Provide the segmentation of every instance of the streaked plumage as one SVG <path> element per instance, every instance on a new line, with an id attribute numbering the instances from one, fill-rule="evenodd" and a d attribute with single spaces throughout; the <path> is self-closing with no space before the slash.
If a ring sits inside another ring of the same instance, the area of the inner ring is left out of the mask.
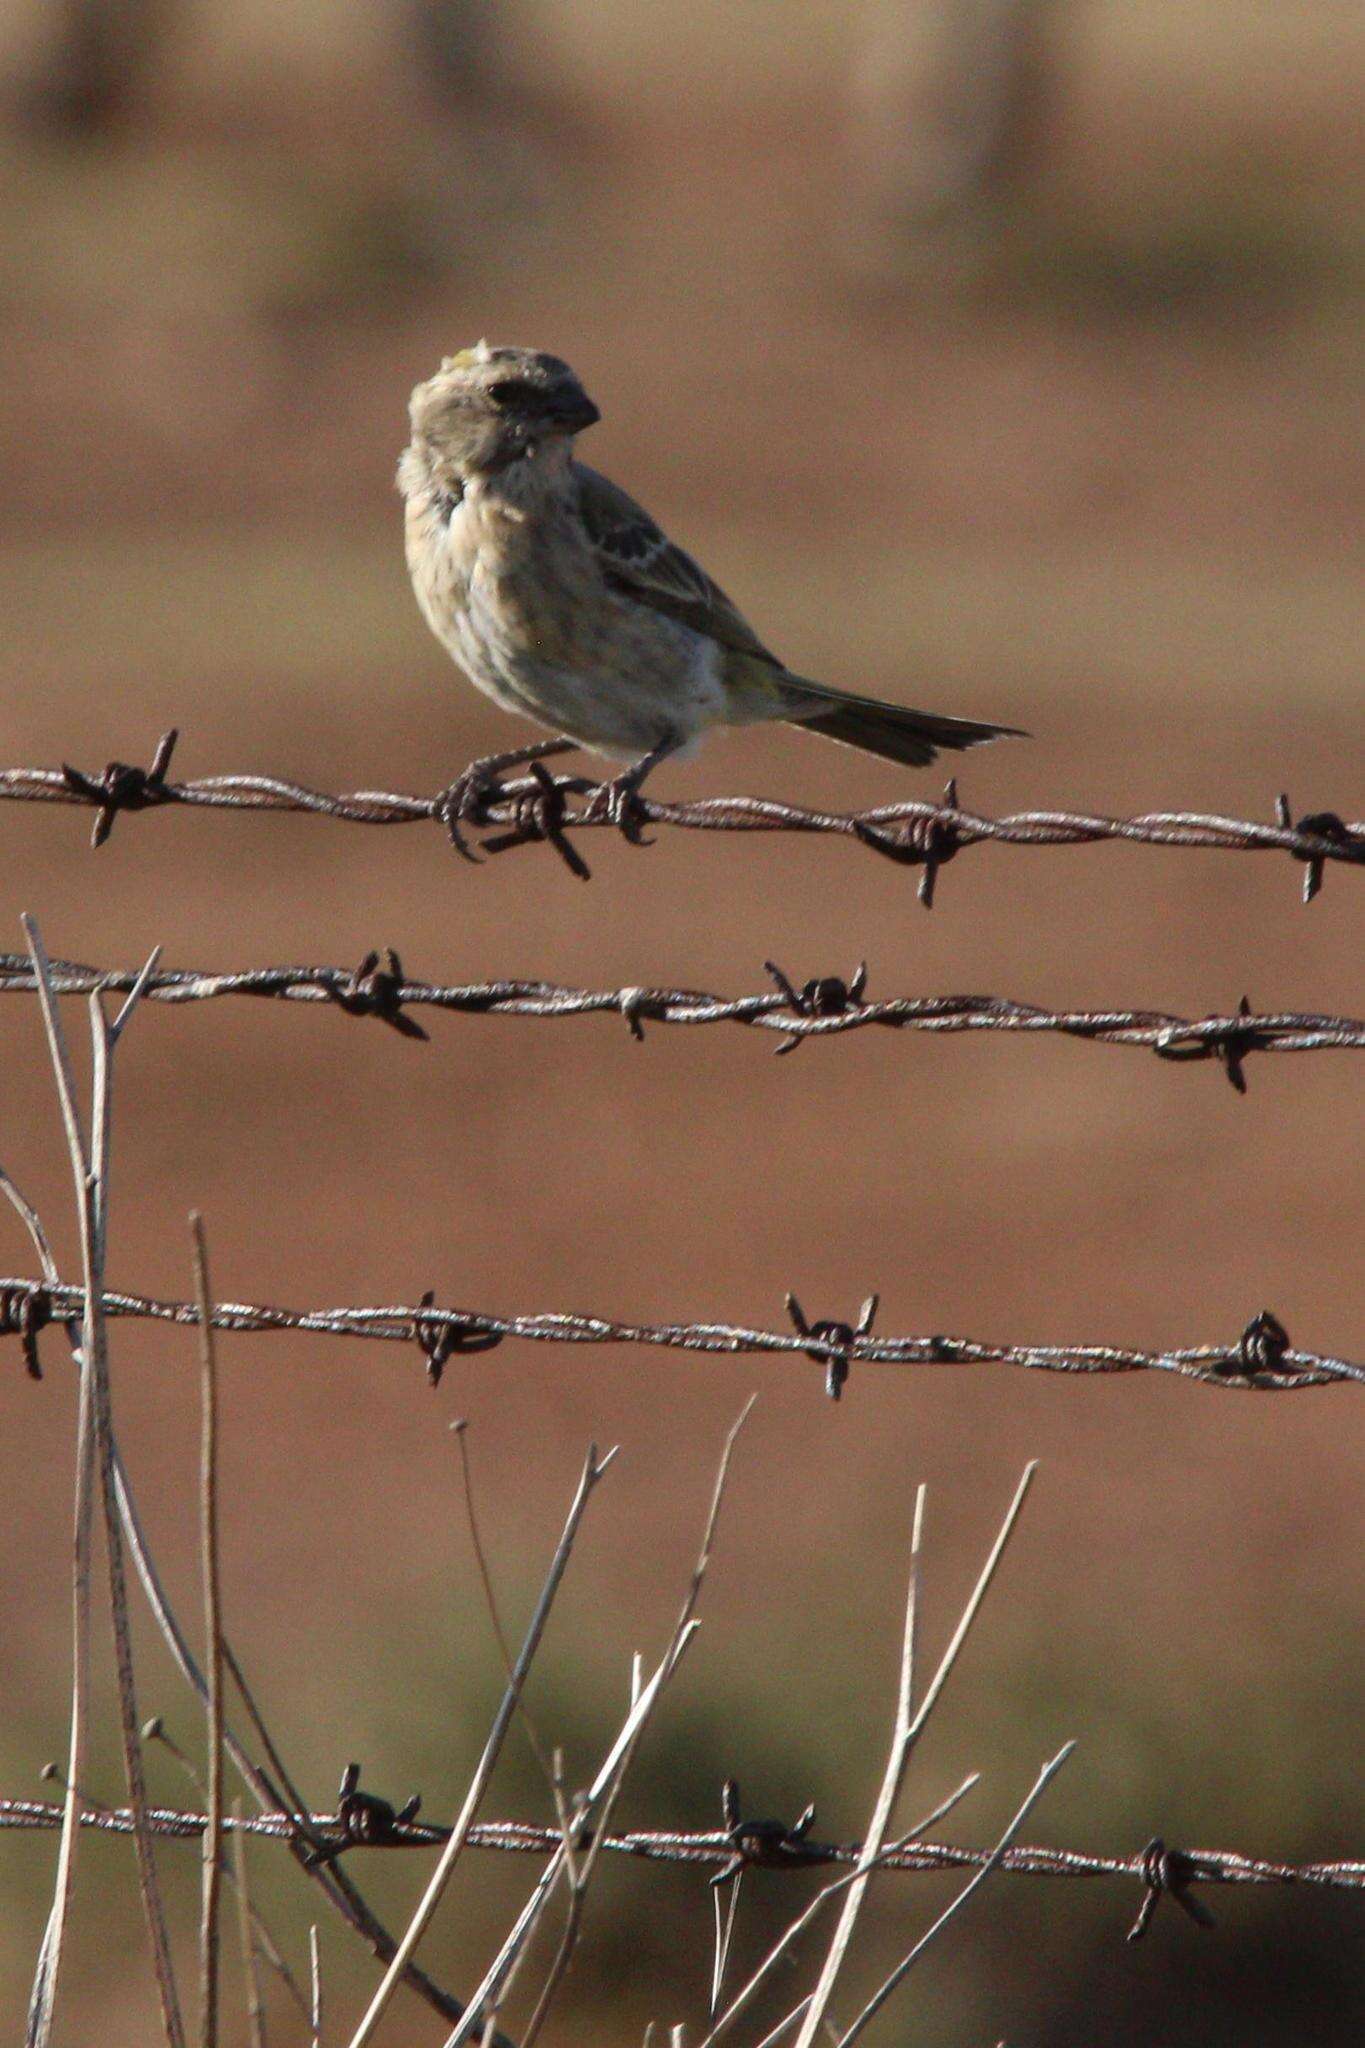
<path id="1" fill-rule="evenodd" d="M 398 469 L 405 501 L 407 557 L 418 601 L 433 631 L 481 689 L 506 708 L 522 712 L 598 751 L 647 766 L 667 754 L 691 748 L 710 725 L 785 720 L 899 762 L 927 764 L 941 747 L 961 750 L 1014 729 L 915 711 L 837 690 L 791 673 L 761 641 L 728 596 L 621 488 L 573 458 L 573 437 L 600 417 L 567 364 L 541 352 L 481 345 L 447 360 L 411 397 L 412 438 Z"/>

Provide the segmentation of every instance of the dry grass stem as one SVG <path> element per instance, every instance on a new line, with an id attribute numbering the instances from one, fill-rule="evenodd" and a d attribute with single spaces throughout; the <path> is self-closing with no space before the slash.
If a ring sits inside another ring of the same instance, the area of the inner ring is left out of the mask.
<path id="1" fill-rule="evenodd" d="M 1038 1778 L 989 1857 L 886 1979 L 839 2040 L 837 2048 L 849 2048 L 892 1994 L 932 1942 L 997 1867 L 1028 1815 L 1075 1748 L 1075 1741 L 1069 1741 L 1042 1769 Z"/>
<path id="2" fill-rule="evenodd" d="M 322 2048 L 323 2008 L 323 1996 L 318 1929 L 315 1923 L 309 1928 L 310 1986 L 310 2048 Z"/>
<path id="3" fill-rule="evenodd" d="M 77 1555 L 84 1619 L 78 1625 L 88 1666 L 90 1567 L 94 1489 L 90 1464 L 97 1468 L 103 1505 L 125 1775 L 132 1814 L 139 1886 L 148 1932 L 165 2036 L 170 2048 L 184 2048 L 184 2035 L 150 1830 L 146 1823 L 146 1798 L 121 1535 L 113 1470 L 114 1446 L 103 1287 L 107 1231 L 114 1049 L 155 969 L 157 954 L 145 965 L 112 1027 L 97 994 L 89 1000 L 93 1060 L 91 1138 L 87 1141 L 78 1107 L 70 1053 L 58 1011 L 51 966 L 36 923 L 26 916 L 24 922 L 65 1129 L 76 1197 L 86 1298 L 79 1352 L 81 1406 L 88 1409 L 85 1425 L 78 1425 L 77 1489 Z M 75 1816 L 70 1830 L 64 1826 L 53 1918 L 44 1937 L 29 2018 L 29 2034 L 36 2048 L 42 2048 L 50 2033 L 53 1994 L 71 1888 Z M 83 1683 L 73 1646 L 73 1736 L 68 1801 L 80 1776 L 81 1722 L 76 1697 Z"/>
<path id="4" fill-rule="evenodd" d="M 218 2034 L 219 1974 L 219 1917 L 222 1857 L 221 1852 L 224 1785 L 222 1612 L 218 1517 L 218 1417 L 216 1349 L 211 1314 L 211 1294 L 206 1237 L 202 1216 L 195 1212 L 191 1218 L 195 1288 L 200 1310 L 199 1342 L 201 1390 L 200 1526 L 208 1697 L 207 1710 L 206 1828 L 202 1848 L 202 1884 L 200 1932 L 201 2038 L 204 2048 L 215 2048 Z"/>
<path id="5" fill-rule="evenodd" d="M 564 1847 L 560 1841 L 498 1953 L 455 2028 L 447 2037 L 444 2048 L 461 2048 L 485 2022 L 488 2007 L 502 1998 L 511 1972 L 533 1934 L 551 1894 L 565 1867 Z M 580 1804 L 578 1818 L 580 1828 L 586 1825 L 614 1781 L 638 1731 L 648 1717 L 663 1686 L 685 1649 L 697 1624 L 689 1623 L 682 1637 L 660 1663 L 628 1715 L 607 1756 Z"/>
<path id="6" fill-rule="evenodd" d="M 847 1889 L 822 1969 L 804 2016 L 796 2048 L 808 2048 L 822 2024 L 836 1979 L 852 1939 L 872 1871 L 882 1849 L 893 1810 L 901 1790 L 912 1744 L 912 1704 L 915 1640 L 926 1489 L 922 1484 L 916 1493 L 912 1526 L 910 1564 L 894 1729 L 883 1777 L 864 1841 L 860 1869 Z"/>
<path id="7" fill-rule="evenodd" d="M 569 1904 L 560 1944 L 523 2039 L 522 2048 L 533 2048 L 553 1998 L 568 1967 L 579 1936 L 585 1900 L 610 1823 L 611 1814 L 648 1718 L 648 1712 L 641 1714 L 630 1738 L 622 1747 L 619 1766 L 603 1791 L 593 1839 L 576 1879 L 570 1872 Z M 667 1683 L 694 1626 L 693 1618 L 710 1560 L 736 1442 L 753 1408 L 757 1395 L 751 1395 L 727 1434 L 720 1457 L 701 1545 L 665 1662 L 663 1684 Z M 639 1677 L 633 1669 L 632 1686 L 634 1691 Z M 566 1839 L 566 1866 L 572 1855 Z M 638 1692 L 631 1711 L 639 1710 Z M 655 1685 L 655 1698 L 663 1686 Z"/>
<path id="8" fill-rule="evenodd" d="M 912 1717 L 910 1711 L 915 1605 L 924 1498 L 922 1487 L 917 1497 L 912 1549 L 912 1564 L 896 1729 L 885 1775 L 864 1849 L 875 1856 L 896 1800 L 910 1756 L 954 1666 L 987 1593 L 1018 1520 L 1037 1465 L 1033 1460 L 1025 1469 L 998 1534 L 936 1672 Z M 794 2048 L 811 2048 L 848 1948 L 865 1893 L 867 1874 L 861 1884 L 850 1887 L 811 2001 Z"/>
<path id="9" fill-rule="evenodd" d="M 526 1677 L 536 1653 L 592 1492 L 610 1465 L 614 1451 L 599 1461 L 595 1444 L 590 1446 L 569 1513 L 514 1670 L 454 1828 L 384 1977 L 351 2040 L 350 2048 L 365 2048 L 391 1998 L 403 1968 L 411 1958 L 453 1874 L 471 1824 L 491 1778 Z"/>
<path id="10" fill-rule="evenodd" d="M 789 1925 L 727 2009 L 699 2044 L 699 2048 L 713 2048 L 753 2001 L 774 1970 L 825 1906 L 865 1875 L 867 1867 L 860 1858 L 858 1866 L 826 1884 Z M 974 1771 L 908 1833 L 882 1849 L 877 1867 L 885 1867 L 888 1860 L 951 1812 L 978 1783 L 980 1774 Z M 797 2013 L 789 2014 L 782 2025 L 794 2024 Z M 803 2001 L 796 2013 L 805 2011 L 807 2001 Z"/>
<path id="11" fill-rule="evenodd" d="M 229 1831 L 235 1881 L 239 1945 L 245 1997 L 248 2037 L 252 2048 L 265 2048 L 265 2015 L 252 1932 L 252 1914 L 246 1858 L 246 1835 L 239 1826 Z M 240 1819 L 240 1803 L 234 1802 L 234 1819 Z"/>

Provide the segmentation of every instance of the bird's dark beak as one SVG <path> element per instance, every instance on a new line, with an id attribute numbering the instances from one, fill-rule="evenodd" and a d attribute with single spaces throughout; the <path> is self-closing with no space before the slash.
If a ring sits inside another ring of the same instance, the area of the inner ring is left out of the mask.
<path id="1" fill-rule="evenodd" d="M 580 390 L 555 397 L 549 414 L 555 426 L 564 433 L 571 435 L 584 431 L 600 420 L 600 411 L 584 392 Z"/>

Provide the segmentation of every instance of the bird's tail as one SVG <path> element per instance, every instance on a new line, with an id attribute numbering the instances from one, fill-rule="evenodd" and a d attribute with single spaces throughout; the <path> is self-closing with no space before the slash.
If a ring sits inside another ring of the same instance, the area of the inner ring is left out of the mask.
<path id="1" fill-rule="evenodd" d="M 787 721 L 841 743 L 899 763 L 918 766 L 930 764 L 941 749 L 961 751 L 1003 736 L 1026 736 L 1017 728 L 915 710 L 805 682 L 803 678 L 793 693 Z"/>

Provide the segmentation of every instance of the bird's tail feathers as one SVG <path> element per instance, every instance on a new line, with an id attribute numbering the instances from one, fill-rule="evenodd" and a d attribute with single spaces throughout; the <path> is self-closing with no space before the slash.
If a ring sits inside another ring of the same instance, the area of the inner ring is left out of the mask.
<path id="1" fill-rule="evenodd" d="M 787 720 L 838 742 L 901 764 L 919 766 L 931 764 L 940 750 L 961 751 L 1003 736 L 1028 736 L 1013 727 L 919 711 L 800 680 Z"/>

